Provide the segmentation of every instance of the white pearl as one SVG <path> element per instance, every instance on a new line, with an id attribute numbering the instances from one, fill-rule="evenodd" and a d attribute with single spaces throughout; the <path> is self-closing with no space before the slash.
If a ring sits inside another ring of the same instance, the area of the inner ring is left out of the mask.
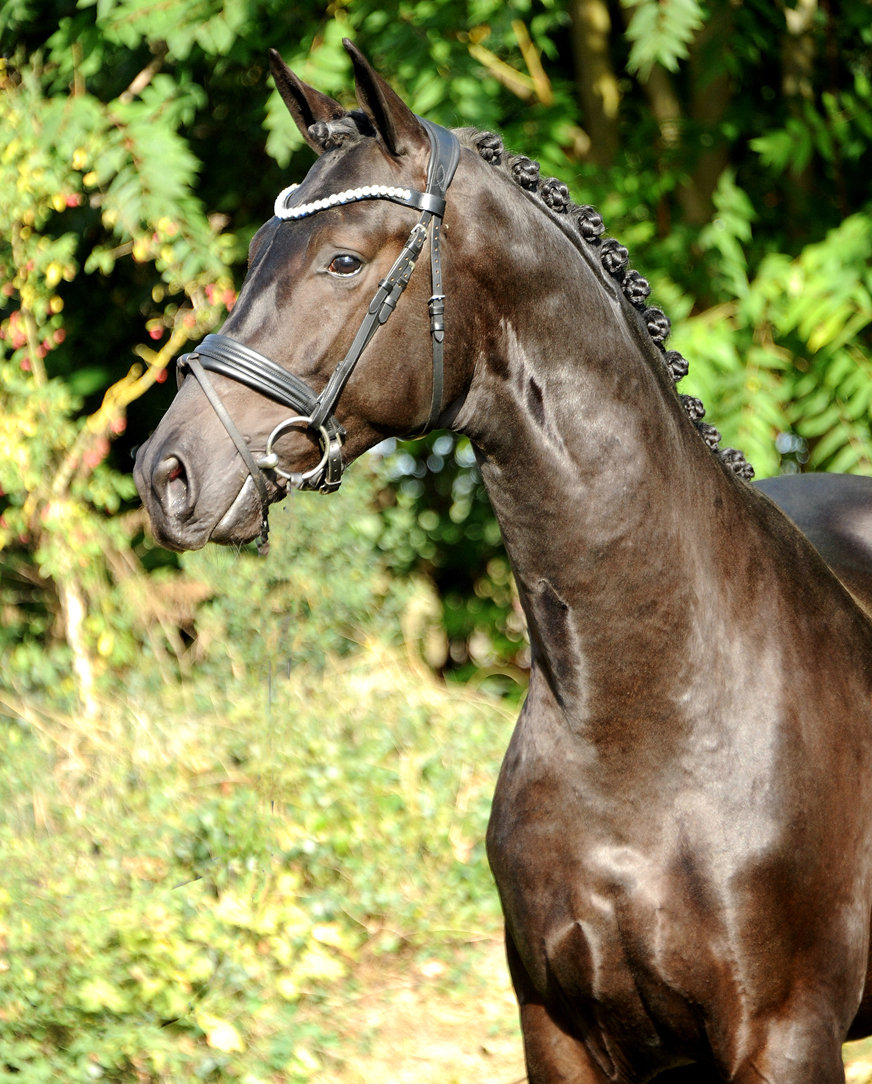
<path id="1" fill-rule="evenodd" d="M 403 191 L 403 198 L 407 200 L 411 199 L 411 190 L 407 189 Z"/>

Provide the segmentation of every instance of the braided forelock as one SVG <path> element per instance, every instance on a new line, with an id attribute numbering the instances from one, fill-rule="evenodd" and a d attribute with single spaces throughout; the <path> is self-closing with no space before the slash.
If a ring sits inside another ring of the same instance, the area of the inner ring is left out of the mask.
<path id="1" fill-rule="evenodd" d="M 308 128 L 309 137 L 325 150 L 357 142 L 363 138 L 375 135 L 375 131 L 369 119 L 362 110 L 353 110 L 344 116 L 334 120 L 317 122 Z"/>

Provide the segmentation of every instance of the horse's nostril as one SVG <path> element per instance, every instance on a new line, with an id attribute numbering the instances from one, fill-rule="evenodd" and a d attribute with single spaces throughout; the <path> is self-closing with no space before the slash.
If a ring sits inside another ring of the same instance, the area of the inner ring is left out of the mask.
<path id="1" fill-rule="evenodd" d="M 188 475 L 184 464 L 176 455 L 169 455 L 162 459 L 155 469 L 153 477 L 154 490 L 166 514 L 177 516 L 189 511 L 193 502 L 188 481 Z"/>

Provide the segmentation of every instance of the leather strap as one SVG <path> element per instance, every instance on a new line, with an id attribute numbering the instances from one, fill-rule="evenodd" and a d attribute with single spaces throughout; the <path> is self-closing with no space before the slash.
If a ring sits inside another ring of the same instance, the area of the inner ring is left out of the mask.
<path id="1" fill-rule="evenodd" d="M 207 335 L 195 351 L 204 367 L 209 370 L 229 377 L 276 401 L 308 415 L 316 403 L 315 395 L 306 383 L 273 362 L 268 358 L 249 347 L 221 334 L 212 333 Z M 184 355 L 177 360 L 177 370 L 186 366 L 189 355 Z"/>
<path id="2" fill-rule="evenodd" d="M 269 547 L 268 537 L 269 531 L 268 515 L 269 499 L 269 492 L 266 478 L 256 463 L 244 439 L 235 425 L 199 361 L 197 351 L 187 355 L 187 364 L 198 381 L 203 391 L 234 443 L 252 479 L 260 499 L 262 516 L 261 532 L 258 542 L 258 552 L 262 557 L 267 554 Z"/>
<path id="3" fill-rule="evenodd" d="M 425 432 L 434 428 L 442 411 L 444 388 L 444 296 L 440 245 L 442 218 L 440 213 L 434 220 L 430 239 L 431 295 L 428 304 L 432 345 L 432 385 L 430 409 Z M 440 195 L 444 199 L 456 171 L 460 156 L 460 145 L 453 133 L 422 118 L 418 118 L 427 131 L 431 144 L 431 156 L 428 170 L 427 191 Z"/>
<path id="4" fill-rule="evenodd" d="M 407 286 L 426 237 L 426 227 L 419 222 L 413 230 L 408 241 L 380 285 L 368 308 L 367 313 L 345 357 L 335 369 L 319 398 L 317 408 L 312 414 L 313 425 L 320 425 L 331 415 L 340 394 L 357 364 L 363 351 L 379 327 L 390 317 L 402 293 Z M 421 220 L 430 215 L 426 211 Z"/>
<path id="5" fill-rule="evenodd" d="M 211 332 L 195 350 L 194 355 L 198 357 L 203 368 L 231 378 L 276 401 L 292 408 L 296 413 L 311 417 L 318 407 L 319 401 L 307 384 L 298 377 L 277 365 L 264 355 L 224 335 Z M 332 437 L 344 439 L 347 433 L 334 417 L 323 423 Z M 177 381 L 187 364 L 191 354 L 186 354 L 177 359 Z"/>

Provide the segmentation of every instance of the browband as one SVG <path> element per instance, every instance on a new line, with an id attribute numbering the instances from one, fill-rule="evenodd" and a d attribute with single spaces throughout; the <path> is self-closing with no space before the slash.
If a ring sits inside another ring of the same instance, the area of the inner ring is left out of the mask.
<path id="1" fill-rule="evenodd" d="M 435 194 L 383 185 L 373 186 L 365 186 L 347 190 L 303 205 L 288 206 L 288 200 L 301 185 L 293 184 L 282 191 L 275 201 L 274 210 L 275 216 L 285 220 L 296 220 L 329 208 L 355 202 L 373 199 L 387 200 L 421 211 L 427 211 L 440 217 L 444 215 L 445 200 Z"/>

